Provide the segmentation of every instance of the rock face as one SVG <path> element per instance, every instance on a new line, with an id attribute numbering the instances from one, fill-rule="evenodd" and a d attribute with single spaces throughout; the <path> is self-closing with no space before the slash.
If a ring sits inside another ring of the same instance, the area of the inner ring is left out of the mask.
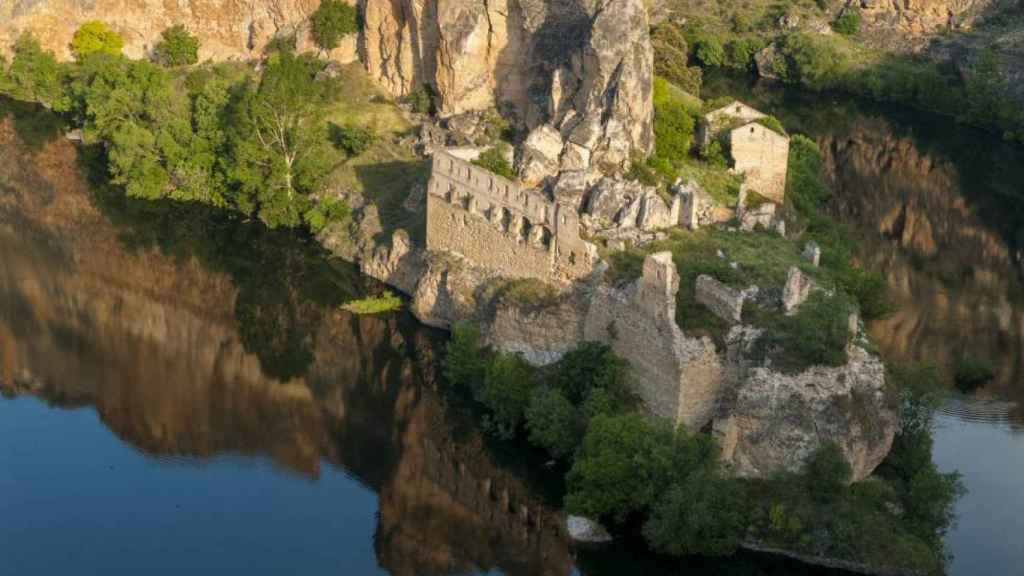
<path id="1" fill-rule="evenodd" d="M 513 112 L 529 131 L 547 123 L 583 150 L 573 148 L 570 166 L 594 162 L 622 168 L 633 153 L 648 154 L 653 146 L 651 83 L 653 72 L 653 58 L 647 14 L 643 0 L 488 0 L 453 0 L 441 3 L 418 0 L 366 0 L 362 57 L 371 75 L 398 97 L 427 84 L 435 89 L 441 116 L 448 116 L 497 106 Z"/>
<path id="2" fill-rule="evenodd" d="M 71 58 L 68 46 L 75 31 L 82 23 L 91 20 L 101 20 L 123 35 L 125 42 L 124 53 L 130 57 L 139 58 L 147 56 L 158 41 L 163 30 L 175 24 L 183 24 L 201 40 L 200 60 L 213 59 L 248 58 L 257 56 L 268 41 L 278 34 L 298 32 L 299 49 L 315 49 L 308 37 L 306 22 L 309 14 L 317 8 L 320 0 L 214 0 L 179 2 L 156 0 L 30 0 L 0 3 L 0 50 L 6 50 L 22 31 L 32 32 L 45 48 L 50 49 L 63 58 Z M 330 55 L 334 60 L 355 61 L 357 38 L 352 34 Z M 344 0 L 353 5 L 356 0 Z"/>
<path id="3" fill-rule="evenodd" d="M 757 334 L 745 328 L 736 328 L 730 334 L 730 359 L 735 361 L 739 375 L 737 387 L 725 395 L 712 431 L 721 441 L 723 462 L 736 476 L 759 477 L 777 470 L 799 471 L 809 455 L 824 442 L 836 442 L 852 466 L 854 481 L 866 478 L 888 454 L 897 428 L 898 416 L 895 400 L 886 388 L 885 368 L 879 359 L 857 346 L 850 347 L 848 364 L 835 368 L 815 367 L 794 375 L 784 374 L 763 366 L 747 367 L 744 355 Z"/>

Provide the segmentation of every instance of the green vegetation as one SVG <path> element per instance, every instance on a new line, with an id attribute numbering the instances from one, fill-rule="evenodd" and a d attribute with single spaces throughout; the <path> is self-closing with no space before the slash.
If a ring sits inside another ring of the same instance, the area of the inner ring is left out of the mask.
<path id="1" fill-rule="evenodd" d="M 653 549 L 663 553 L 679 556 L 695 554 L 714 556 L 723 556 L 733 554 L 739 546 L 747 528 L 748 519 L 746 491 L 741 481 L 725 478 L 709 467 L 688 474 L 654 505 L 650 520 L 643 527 L 643 535 Z"/>
<path id="2" fill-rule="evenodd" d="M 376 135 L 371 128 L 351 124 L 339 125 L 330 122 L 328 127 L 330 139 L 334 146 L 345 153 L 349 156 L 358 156 L 368 150 L 373 144 L 376 139 Z"/>
<path id="3" fill-rule="evenodd" d="M 318 8 L 309 17 L 310 33 L 314 42 L 320 50 L 329 51 L 337 48 L 344 37 L 358 31 L 357 11 L 355 7 L 338 0 L 322 0 Z"/>
<path id="4" fill-rule="evenodd" d="M 836 32 L 849 36 L 855 35 L 859 32 L 861 23 L 861 15 L 859 10 L 854 7 L 850 7 L 843 10 L 832 26 Z"/>
<path id="5" fill-rule="evenodd" d="M 191 65 L 198 62 L 198 51 L 200 44 L 199 39 L 192 35 L 181 23 L 163 30 L 161 41 L 154 47 L 154 58 L 157 63 L 167 67 Z"/>
<path id="6" fill-rule="evenodd" d="M 402 299 L 389 290 L 385 290 L 384 292 L 378 295 L 351 301 L 342 306 L 344 310 L 361 315 L 365 315 L 385 313 L 396 311 L 402 308 Z"/>
<path id="7" fill-rule="evenodd" d="M 812 293 L 793 316 L 773 316 L 765 322 L 767 328 L 758 341 L 758 345 L 764 354 L 773 359 L 773 366 L 782 371 L 799 372 L 811 366 L 840 366 L 847 362 L 847 346 L 851 337 L 848 320 L 855 308 L 842 291 L 830 297 L 820 290 Z"/>
<path id="8" fill-rule="evenodd" d="M 970 356 L 964 356 L 958 360 L 955 369 L 954 380 L 958 388 L 964 391 L 971 391 L 992 381 L 995 377 L 995 373 L 990 363 L 982 359 Z"/>
<path id="9" fill-rule="evenodd" d="M 104 158 L 112 183 L 121 187 L 129 197 L 204 203 L 258 218 L 269 226 L 303 226 L 315 232 L 348 216 L 347 207 L 338 199 L 321 194 L 341 155 L 330 146 L 326 120 L 341 100 L 339 82 L 317 77 L 324 64 L 311 57 L 285 50 L 268 55 L 258 78 L 247 68 L 229 64 L 170 71 L 150 62 L 130 60 L 120 55 L 119 42 L 106 27 L 87 23 L 77 34 L 76 64 L 60 64 L 30 36 L 20 38 L 0 86 L 12 96 L 39 100 L 63 115 L 72 126 L 80 127 L 86 144 L 103 143 Z M 164 32 L 164 42 L 157 48 L 157 58 L 170 66 L 187 60 L 194 46 L 184 28 L 173 27 Z M 364 132 L 348 131 L 345 143 L 351 149 L 370 146 Z"/>
<path id="10" fill-rule="evenodd" d="M 83 23 L 74 34 L 70 46 L 72 52 L 78 60 L 94 54 L 106 54 L 112 56 L 119 56 L 124 45 L 123 37 L 118 33 L 111 30 L 104 22 L 94 20 Z"/>
<path id="11" fill-rule="evenodd" d="M 557 288 L 548 283 L 538 279 L 528 278 L 507 280 L 496 290 L 495 297 L 497 301 L 509 303 L 527 309 L 536 309 L 545 308 L 557 304 L 560 298 L 560 294 Z"/>
<path id="12" fill-rule="evenodd" d="M 695 96 L 700 94 L 702 82 L 702 68 L 695 66 L 690 66 L 687 41 L 680 30 L 670 23 L 664 23 L 652 31 L 652 42 L 654 47 L 655 57 L 655 76 L 663 78 L 690 94 Z"/>
<path id="13" fill-rule="evenodd" d="M 516 178 L 511 163 L 507 160 L 506 153 L 507 149 L 504 144 L 488 148 L 482 152 L 478 158 L 472 161 L 472 164 L 480 166 L 498 175 L 511 180 Z"/>
<path id="14" fill-rule="evenodd" d="M 413 90 L 400 100 L 407 104 L 414 113 L 421 114 L 432 114 L 436 113 L 436 101 L 437 97 L 432 86 L 425 84 Z"/>
<path id="15" fill-rule="evenodd" d="M 485 427 L 493 431 L 497 436 L 507 439 L 513 438 L 523 422 L 527 407 L 530 403 L 533 389 L 533 369 L 519 354 L 498 353 L 491 358 L 485 370 L 483 384 L 476 392 L 476 399 L 489 410 L 490 414 L 485 421 Z"/>
<path id="16" fill-rule="evenodd" d="M 756 122 L 782 135 L 787 135 L 787 133 L 781 122 L 774 116 L 770 115 L 757 119 Z"/>

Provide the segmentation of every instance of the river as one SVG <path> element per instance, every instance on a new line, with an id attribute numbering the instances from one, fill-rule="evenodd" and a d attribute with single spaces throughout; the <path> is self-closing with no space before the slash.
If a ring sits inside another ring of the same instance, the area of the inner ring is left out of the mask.
<path id="1" fill-rule="evenodd" d="M 338 310 L 340 303 L 379 287 L 304 238 L 197 208 L 127 201 L 93 176 L 91 160 L 57 135 L 52 117 L 4 102 L 0 111 L 0 324 L 0 535 L 0 574 L 115 573 L 180 574 L 186 572 L 422 574 L 822 573 L 758 556 L 681 563 L 643 557 L 629 545 L 602 552 L 572 550 L 557 512 L 558 476 L 529 450 L 493 444 L 476 430 L 464 401 L 447 393 L 436 376 L 444 335 L 420 326 L 403 313 L 360 318 Z M 881 349 L 891 359 L 936 361 L 948 372 L 955 358 L 968 352 L 995 367 L 995 380 L 972 394 L 951 393 L 937 424 L 935 459 L 944 470 L 959 469 L 970 492 L 958 505 L 960 524 L 948 535 L 956 575 L 1016 573 L 1024 558 L 1018 539 L 1024 525 L 1024 309 L 1020 251 L 1024 244 L 1021 153 L 976 133 L 928 127 L 936 120 L 837 101 L 825 107 L 772 90 L 747 95 L 820 141 L 836 191 L 833 208 L 863 242 L 862 262 L 885 273 L 901 310 L 870 328 Z"/>

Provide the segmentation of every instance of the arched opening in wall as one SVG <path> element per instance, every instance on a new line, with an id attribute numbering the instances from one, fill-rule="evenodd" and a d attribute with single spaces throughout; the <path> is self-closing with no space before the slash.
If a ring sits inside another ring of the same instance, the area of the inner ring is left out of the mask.
<path id="1" fill-rule="evenodd" d="M 538 225 L 533 227 L 531 234 L 531 243 L 532 245 L 546 249 L 550 249 L 552 244 L 552 233 L 546 226 Z"/>
<path id="2" fill-rule="evenodd" d="M 533 225 L 526 217 L 522 218 L 519 230 L 518 240 L 522 242 L 529 242 L 533 231 Z"/>
<path id="3" fill-rule="evenodd" d="M 502 232 L 509 232 L 512 225 L 513 219 L 511 211 L 507 208 L 502 207 L 499 211 L 497 223 Z"/>

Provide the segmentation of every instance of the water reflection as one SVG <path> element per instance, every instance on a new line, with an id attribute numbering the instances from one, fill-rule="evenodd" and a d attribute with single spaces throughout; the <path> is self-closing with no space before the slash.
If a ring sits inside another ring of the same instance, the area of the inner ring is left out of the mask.
<path id="1" fill-rule="evenodd" d="M 312 243 L 186 207 L 136 204 L 124 201 L 79 177 L 75 149 L 58 140 L 34 148 L 21 145 L 10 122 L 0 123 L 0 171 L 6 175 L 0 202 L 0 387 L 7 396 L 31 394 L 57 407 L 93 406 L 101 421 L 123 441 L 160 460 L 197 462 L 231 453 L 266 457 L 287 473 L 315 480 L 325 474 L 324 466 L 341 469 L 377 494 L 378 521 L 373 539 L 378 564 L 394 574 L 444 574 L 496 569 L 509 574 L 567 574 L 572 563 L 558 516 L 514 469 L 496 463 L 478 434 L 453 435 L 450 413 L 433 387 L 438 337 L 403 316 L 359 317 L 340 312 L 336 305 L 366 288 L 351 268 L 328 260 Z M 39 498 L 30 483 L 15 483 L 19 502 Z M 9 463 L 31 471 L 40 458 L 27 456 Z M 73 510 L 80 502 L 60 497 L 55 504 Z M 352 506 L 357 502 L 322 502 L 321 506 Z M 4 520 L 31 525 L 28 515 Z M 79 481 L 92 479 L 84 469 Z"/>

